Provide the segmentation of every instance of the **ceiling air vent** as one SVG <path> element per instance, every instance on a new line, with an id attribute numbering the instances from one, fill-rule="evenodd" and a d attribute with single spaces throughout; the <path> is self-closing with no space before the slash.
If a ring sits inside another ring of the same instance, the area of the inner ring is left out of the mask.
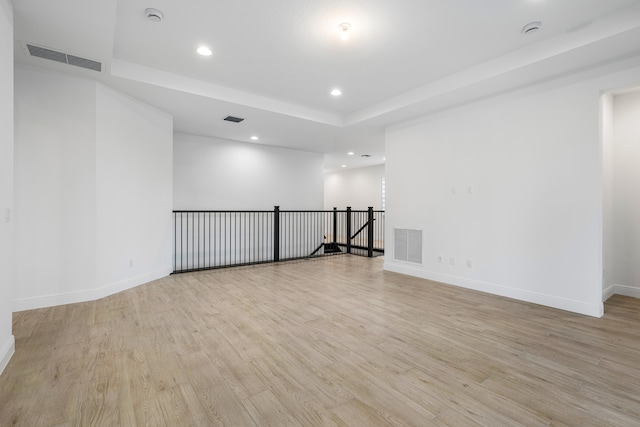
<path id="1" fill-rule="evenodd" d="M 25 45 L 30 56 L 50 60 L 67 64 L 99 72 L 101 72 L 102 64 L 99 62 L 50 49 L 30 44 Z"/>
<path id="2" fill-rule="evenodd" d="M 68 64 L 96 71 L 101 73 L 101 63 L 99 62 L 84 58 L 68 54 L 67 55 L 67 60 Z"/>
<path id="3" fill-rule="evenodd" d="M 223 119 L 223 120 L 235 123 L 239 123 L 245 120 L 246 119 L 232 116 L 228 116 Z"/>
<path id="4" fill-rule="evenodd" d="M 67 62 L 66 58 L 66 54 L 52 50 L 28 44 L 26 45 L 30 55 L 36 57 L 55 61 L 65 63 Z"/>

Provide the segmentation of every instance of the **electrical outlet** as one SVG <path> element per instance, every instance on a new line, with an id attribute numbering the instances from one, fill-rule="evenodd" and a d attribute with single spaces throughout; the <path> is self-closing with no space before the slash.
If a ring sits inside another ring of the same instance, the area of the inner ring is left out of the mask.
<path id="1" fill-rule="evenodd" d="M 473 263 L 472 259 L 467 259 L 466 262 L 466 264 L 468 268 L 472 268 L 473 267 Z"/>
<path id="2" fill-rule="evenodd" d="M 455 257 L 450 257 L 450 265 L 454 266 L 456 262 L 455 259 Z"/>
<path id="3" fill-rule="evenodd" d="M 129 262 L 129 268 L 132 268 L 133 266 L 133 259 L 130 259 Z"/>
<path id="4" fill-rule="evenodd" d="M 438 263 L 443 263 L 443 257 L 439 255 L 437 258 Z"/>

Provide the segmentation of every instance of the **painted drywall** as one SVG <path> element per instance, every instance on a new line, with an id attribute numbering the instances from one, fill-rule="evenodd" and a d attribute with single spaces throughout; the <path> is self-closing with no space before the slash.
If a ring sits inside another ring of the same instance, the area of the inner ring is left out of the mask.
<path id="1" fill-rule="evenodd" d="M 172 271 L 171 258 L 172 216 L 172 173 L 173 121 L 171 116 L 98 83 L 97 90 L 96 158 L 97 242 L 97 288 L 110 288 L 115 291 L 167 275 Z"/>
<path id="2" fill-rule="evenodd" d="M 13 200 L 13 157 L 14 153 L 13 100 L 14 94 L 13 83 L 14 79 L 13 64 L 13 15 L 12 4 L 7 0 L 0 0 L 0 374 L 4 370 L 14 351 L 15 343 L 12 333 L 12 308 L 11 304 L 14 279 L 13 272 L 13 244 L 14 232 L 13 219 L 15 214 Z"/>
<path id="3" fill-rule="evenodd" d="M 15 235 L 15 285 L 13 295 L 15 301 L 77 293 L 95 285 L 96 254 L 96 217 L 95 178 L 96 156 L 95 144 L 96 126 L 96 82 L 88 80 L 76 78 L 35 68 L 16 66 L 15 83 Z"/>
<path id="4" fill-rule="evenodd" d="M 604 93 L 601 98 L 601 126 L 602 142 L 603 164 L 603 232 L 603 295 L 602 300 L 605 301 L 615 293 L 614 284 L 614 268 L 613 264 L 614 256 L 614 252 L 613 231 L 614 227 L 613 206 L 614 184 L 613 164 L 614 160 L 614 95 L 611 93 Z"/>
<path id="5" fill-rule="evenodd" d="M 21 310 L 95 299 L 167 274 L 171 271 L 170 250 L 172 119 L 167 115 L 119 94 L 95 81 L 33 67 L 16 66 L 15 119 L 16 139 L 15 172 L 15 283 L 13 295 L 13 310 Z"/>
<path id="6" fill-rule="evenodd" d="M 270 210 L 277 205 L 283 210 L 318 210 L 323 208 L 323 156 L 319 154 L 179 133 L 174 133 L 174 210 Z"/>
<path id="7" fill-rule="evenodd" d="M 613 259 L 611 263 L 612 267 L 611 282 L 613 286 L 613 293 L 636 297 L 640 297 L 640 238 L 640 92 L 633 92 L 622 95 L 615 96 L 613 103 L 613 187 L 611 194 L 612 201 L 611 230 Z"/>
<path id="8" fill-rule="evenodd" d="M 324 181 L 324 209 L 329 210 L 335 207 L 339 209 L 344 209 L 349 206 L 356 210 L 366 210 L 369 206 L 379 211 L 382 207 L 382 181 L 385 169 L 383 164 L 369 167 L 344 170 L 325 174 Z"/>
<path id="9" fill-rule="evenodd" d="M 604 90 L 638 81 L 638 64 L 623 71 L 592 77 L 595 72 L 569 77 L 407 123 L 389 129 L 386 138 L 387 223 L 385 269 L 595 316 L 602 316 L 603 185 L 600 116 L 600 94 Z M 393 228 L 423 230 L 422 263 L 409 263 L 394 260 Z"/>

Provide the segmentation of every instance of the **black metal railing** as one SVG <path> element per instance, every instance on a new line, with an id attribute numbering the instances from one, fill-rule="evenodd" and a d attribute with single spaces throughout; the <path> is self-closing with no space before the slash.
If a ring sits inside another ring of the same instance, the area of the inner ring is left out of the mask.
<path id="1" fill-rule="evenodd" d="M 351 209 L 326 211 L 283 211 L 277 206 L 271 211 L 223 211 L 181 210 L 173 211 L 174 227 L 173 269 L 175 273 L 219 268 L 341 254 L 355 254 L 369 257 L 384 253 L 384 211 L 374 211 L 372 207 L 365 211 L 356 211 Z"/>

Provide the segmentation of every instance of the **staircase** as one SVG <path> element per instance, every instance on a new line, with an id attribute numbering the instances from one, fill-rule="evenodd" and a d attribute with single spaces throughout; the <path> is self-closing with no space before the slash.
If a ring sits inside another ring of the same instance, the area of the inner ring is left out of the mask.
<path id="1" fill-rule="evenodd" d="M 324 254 L 338 253 L 342 253 L 342 251 L 337 243 L 325 243 L 323 244 L 324 248 Z"/>

